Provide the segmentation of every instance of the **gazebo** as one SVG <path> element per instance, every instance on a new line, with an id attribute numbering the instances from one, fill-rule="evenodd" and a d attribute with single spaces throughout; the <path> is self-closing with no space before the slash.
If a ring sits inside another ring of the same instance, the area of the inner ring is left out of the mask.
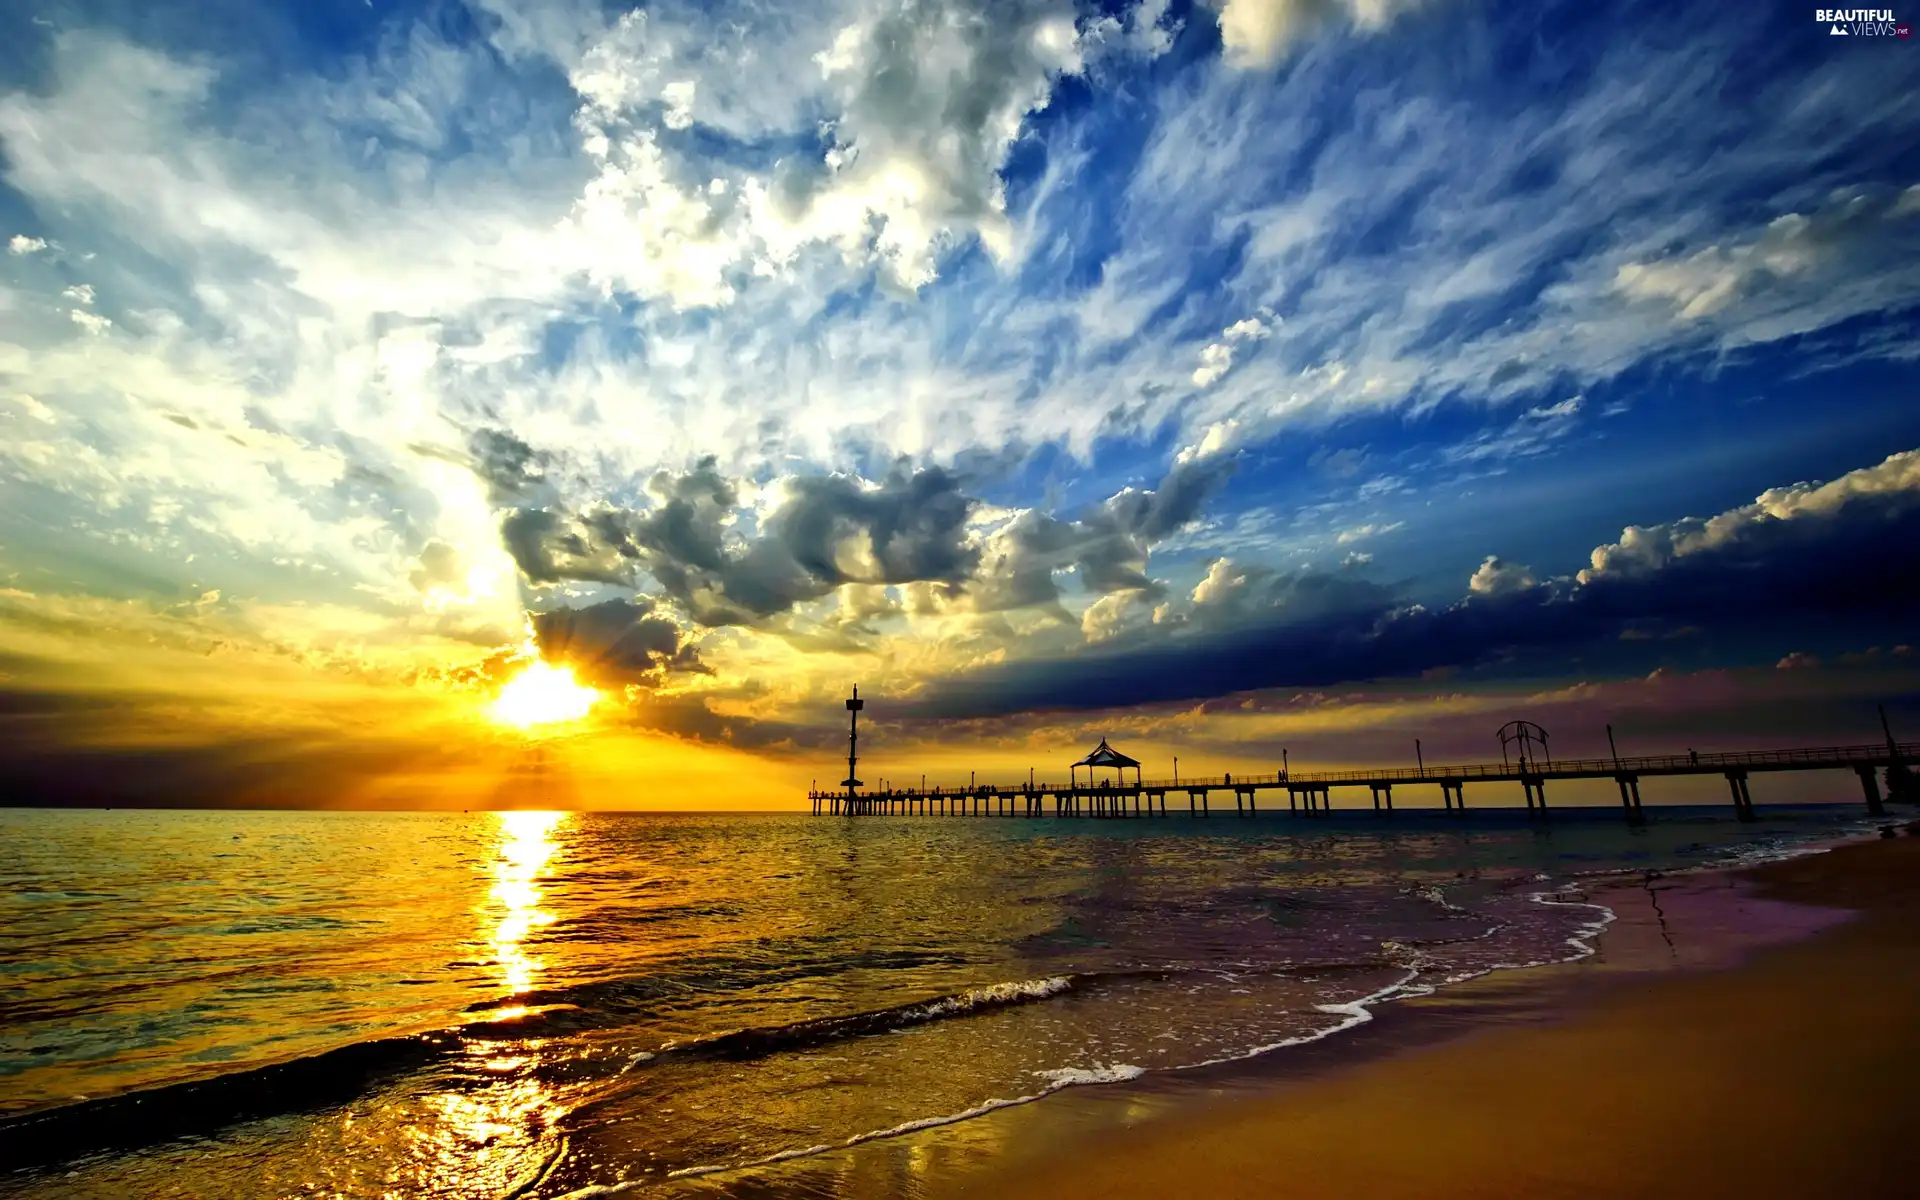
<path id="1" fill-rule="evenodd" d="M 1090 754 L 1070 765 L 1070 773 L 1074 786 L 1078 786 L 1077 769 L 1082 766 L 1089 767 L 1089 784 L 1093 784 L 1093 769 L 1101 767 L 1109 767 L 1121 772 L 1130 767 L 1136 772 L 1135 787 L 1140 786 L 1140 762 L 1111 748 L 1104 737 Z"/>

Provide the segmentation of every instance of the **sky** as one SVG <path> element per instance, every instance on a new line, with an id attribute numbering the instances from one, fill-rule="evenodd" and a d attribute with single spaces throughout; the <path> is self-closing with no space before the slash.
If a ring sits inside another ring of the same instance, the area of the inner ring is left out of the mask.
<path id="1" fill-rule="evenodd" d="M 845 695 L 861 686 L 867 779 L 1051 778 L 1103 735 L 1160 774 L 1384 763 L 1488 760 L 1504 720 L 1537 720 L 1562 754 L 1621 752 L 1877 741 L 1881 702 L 1901 734 L 1920 737 L 1920 344 L 1920 43 L 1896 36 L 1838 35 L 1797 7 L 1386 0 L 709 3 L 23 0 L 0 11 L 0 776 L 9 803 L 782 808 L 845 771 Z M 522 728 L 497 718 L 499 693 L 540 662 L 596 691 L 585 717 Z"/>

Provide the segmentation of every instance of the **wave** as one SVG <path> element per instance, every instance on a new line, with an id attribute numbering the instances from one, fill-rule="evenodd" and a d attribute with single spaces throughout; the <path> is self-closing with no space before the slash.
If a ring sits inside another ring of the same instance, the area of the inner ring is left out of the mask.
<path id="1" fill-rule="evenodd" d="M 1596 937 L 1618 917 L 1610 907 L 1584 899 L 1568 899 L 1565 891 L 1535 891 L 1527 899 L 1546 906 L 1591 909 L 1600 915 L 1582 924 L 1562 942 L 1572 953 L 1522 962 L 1502 963 L 1449 975 L 1432 983 L 1422 980 L 1422 967 L 1403 967 L 1401 979 L 1351 1001 L 1315 1004 L 1314 1010 L 1340 1019 L 1324 1028 L 1224 1055 L 1157 1069 L 1169 1073 L 1192 1071 L 1244 1061 L 1323 1040 L 1372 1022 L 1374 1006 L 1392 1001 L 1432 995 L 1441 988 L 1501 971 L 1539 967 L 1574 961 L 1597 953 Z M 764 1167 L 976 1118 L 1001 1109 L 1032 1103 L 1067 1087 L 1100 1085 L 1135 1080 L 1149 1073 L 1147 1068 L 1126 1064 L 1066 1068 L 1033 1072 L 1048 1084 L 1031 1093 L 1009 1098 L 995 1098 L 956 1112 L 915 1119 L 889 1127 L 862 1132 L 837 1142 L 792 1148 L 749 1160 L 691 1166 L 666 1173 L 670 1180 Z M 1119 976 L 1162 977 L 1187 972 L 1158 970 L 1066 976 L 962 993 L 957 999 L 1003 988 L 1058 983 L 1066 985 L 1047 995 L 1093 980 Z M 657 1178 L 590 1185 L 563 1194 L 555 1200 L 581 1200 L 621 1194 L 659 1182 Z M 936 1007 L 945 1001 L 931 1001 L 917 1007 Z"/>
<path id="2" fill-rule="evenodd" d="M 37 1168 L 100 1152 L 131 1150 L 180 1137 L 210 1134 L 230 1125 L 350 1102 L 384 1080 L 431 1066 L 460 1054 L 468 1040 L 543 1036 L 601 1022 L 593 1016 L 564 1005 L 512 1017 L 472 1022 L 450 1029 L 360 1042 L 279 1063 L 58 1106 L 0 1120 L 0 1160 L 20 1168 Z M 632 1056 L 619 1074 L 648 1061 L 741 1060 L 1049 999 L 1077 986 L 1073 976 L 1003 982 L 872 1011 L 725 1033 Z"/>
<path id="3" fill-rule="evenodd" d="M 692 1059 L 752 1059 L 783 1051 L 899 1030 L 924 1023 L 1049 999 L 1090 981 L 1111 976 L 1082 975 L 1004 982 L 930 999 L 859 1013 L 825 1017 L 782 1025 L 735 1030 L 635 1055 L 630 1064 Z"/>
<path id="4" fill-rule="evenodd" d="M 996 1098 L 957 1112 L 915 1119 L 885 1128 L 861 1132 L 837 1142 L 793 1148 L 748 1161 L 697 1165 L 668 1172 L 665 1179 L 682 1179 L 762 1167 L 969 1120 L 1002 1109 L 1031 1103 L 1066 1088 L 1112 1083 L 1141 1078 L 1147 1069 L 1129 1064 L 1114 1064 L 1089 1068 L 1070 1068 L 1034 1073 L 1049 1082 L 1035 1092 L 1011 1098 Z M 641 1179 L 612 1184 L 589 1185 L 563 1194 L 555 1200 L 588 1200 L 593 1197 L 615 1195 L 651 1185 L 658 1180 Z"/>
<path id="5" fill-rule="evenodd" d="M 99 1152 L 132 1149 L 183 1136 L 205 1134 L 231 1124 L 349 1102 L 381 1080 L 422 1068 L 459 1051 L 461 1039 L 450 1030 L 359 1042 L 285 1062 L 69 1104 L 0 1120 L 0 1160 L 15 1168 L 36 1168 Z"/>
<path id="6" fill-rule="evenodd" d="M 451 1028 L 355 1043 L 290 1061 L 0 1118 L 0 1161 L 32 1169 L 103 1151 L 128 1150 L 183 1136 L 211 1134 L 227 1125 L 346 1103 L 394 1076 L 421 1070 L 458 1055 L 471 1039 L 517 1039 L 615 1023 L 644 992 L 656 996 L 683 990 L 684 977 L 620 980 L 621 1000 L 596 1012 L 564 1001 L 606 998 L 607 983 L 518 997 L 521 1002 L 561 1001 L 508 1018 L 475 1004 L 477 1019 Z M 1559 907 L 1588 907 L 1599 915 L 1565 940 L 1569 953 L 1523 962 L 1507 962 L 1439 977 L 1416 947 L 1386 944 L 1387 961 L 1214 964 L 1063 974 L 1006 981 L 867 1011 L 827 1016 L 778 1025 L 740 1029 L 643 1051 L 605 1065 L 612 1075 L 679 1062 L 748 1060 L 1051 1000 L 1130 980 L 1162 980 L 1191 973 L 1222 974 L 1227 967 L 1283 972 L 1395 968 L 1405 973 L 1397 981 L 1350 1002 L 1315 1006 L 1337 1020 L 1324 1029 L 1215 1058 L 1162 1069 L 1187 1070 L 1255 1057 L 1332 1036 L 1371 1020 L 1371 1006 L 1500 970 L 1537 966 L 1592 954 L 1592 938 L 1613 919 L 1612 911 L 1561 891 L 1536 890 L 1530 900 Z M 857 1135 L 848 1145 L 966 1119 L 1000 1107 L 1031 1102 L 1063 1087 L 1099 1084 L 1137 1077 L 1144 1069 L 1121 1064 L 1040 1073 L 1047 1086 L 1024 1095 L 990 1101 L 974 1109 Z M 1446 909 L 1455 908 L 1437 887 L 1421 897 Z M 824 1146 L 786 1151 L 772 1162 L 834 1148 Z M 690 1172 L 722 1170 L 755 1164 L 688 1168 Z M 1414 961 L 1391 961 L 1409 951 Z"/>

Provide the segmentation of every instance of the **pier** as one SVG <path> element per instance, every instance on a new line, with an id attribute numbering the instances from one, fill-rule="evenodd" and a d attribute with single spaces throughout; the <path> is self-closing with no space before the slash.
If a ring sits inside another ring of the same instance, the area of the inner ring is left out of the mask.
<path id="1" fill-rule="evenodd" d="M 879 815 L 1122 818 L 1165 815 L 1183 810 L 1195 819 L 1212 816 L 1214 799 L 1232 796 L 1235 814 L 1247 819 L 1265 812 L 1313 819 L 1334 811 L 1335 789 L 1367 790 L 1373 813 L 1392 816 L 1395 787 L 1437 787 L 1447 812 L 1468 810 L 1467 785 L 1518 784 L 1529 815 L 1547 816 L 1549 781 L 1610 778 L 1617 783 L 1623 815 L 1635 824 L 1646 820 L 1640 787 L 1643 778 L 1715 774 L 1725 778 L 1736 815 L 1745 822 L 1757 819 L 1748 783 L 1752 774 L 1794 771 L 1848 771 L 1857 777 L 1867 813 L 1876 816 L 1886 813 L 1879 775 L 1886 771 L 1890 786 L 1911 786 L 1908 764 L 1920 759 L 1920 742 L 1883 742 L 1856 745 L 1555 760 L 1545 757 L 1546 732 L 1528 722 L 1511 722 L 1501 730 L 1502 746 L 1517 745 L 1523 757 L 1494 762 L 1313 772 L 1282 769 L 1270 774 L 1142 779 L 1138 763 L 1101 742 L 1093 753 L 1071 765 L 1068 785 L 1026 779 L 1012 784 L 974 782 L 965 787 L 864 787 L 855 777 L 858 727 L 850 723 L 848 780 L 837 790 L 811 788 L 809 798 L 814 815 Z M 1078 767 L 1113 769 L 1115 777 L 1105 782 L 1079 780 Z M 863 705 L 856 692 L 847 705 L 853 722 Z"/>

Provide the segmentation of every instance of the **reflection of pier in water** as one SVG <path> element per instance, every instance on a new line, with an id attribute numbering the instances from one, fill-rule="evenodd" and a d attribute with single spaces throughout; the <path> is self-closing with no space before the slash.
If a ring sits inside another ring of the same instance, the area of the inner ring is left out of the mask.
<path id="1" fill-rule="evenodd" d="M 1869 815 L 1885 814 L 1879 776 L 1886 771 L 1890 788 L 1910 787 L 1907 764 L 1920 760 L 1920 742 L 1884 742 L 1860 745 L 1559 760 L 1547 756 L 1545 731 L 1529 722 L 1511 722 L 1501 730 L 1502 748 L 1517 746 L 1520 757 L 1491 763 L 1312 772 L 1281 770 L 1274 773 L 1142 780 L 1138 763 L 1101 742 L 1095 751 L 1072 765 L 1068 785 L 1028 780 L 1009 785 L 971 782 L 965 787 L 882 787 L 864 790 L 855 776 L 857 729 L 850 724 L 849 772 L 842 790 L 809 790 L 812 813 L 838 815 L 1129 817 L 1168 815 L 1168 795 L 1184 795 L 1189 815 L 1208 816 L 1213 793 L 1232 793 L 1238 816 L 1259 815 L 1261 795 L 1285 793 L 1288 813 L 1311 818 L 1331 812 L 1334 788 L 1368 788 L 1373 812 L 1392 814 L 1395 785 L 1438 785 L 1446 812 L 1466 812 L 1466 783 L 1520 783 L 1529 815 L 1546 816 L 1548 780 L 1613 779 L 1629 822 L 1645 821 L 1639 785 L 1643 777 L 1719 774 L 1727 780 L 1737 816 L 1744 821 L 1757 820 L 1748 782 L 1751 774 L 1791 771 L 1846 770 L 1858 776 Z M 1114 772 L 1106 783 L 1091 779 L 1095 768 L 1105 766 Z M 1081 783 L 1076 768 L 1087 766 L 1090 780 Z"/>

